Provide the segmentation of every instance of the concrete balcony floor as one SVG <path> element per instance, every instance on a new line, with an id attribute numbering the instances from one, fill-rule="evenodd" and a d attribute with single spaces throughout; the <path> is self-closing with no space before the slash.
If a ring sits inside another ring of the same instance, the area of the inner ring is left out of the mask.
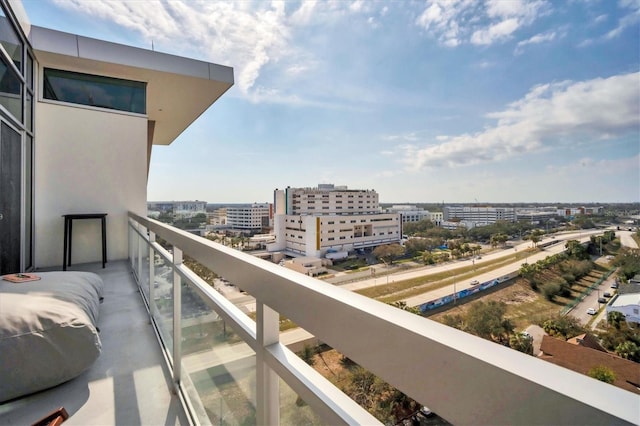
<path id="1" fill-rule="evenodd" d="M 96 272 L 104 280 L 104 301 L 101 305 L 99 323 L 102 353 L 92 367 L 76 378 L 53 388 L 5 403 L 0 405 L 0 425 L 21 425 L 30 424 L 62 405 L 71 416 L 64 425 L 183 425 L 188 423 L 177 396 L 171 393 L 171 380 L 155 334 L 127 261 L 110 261 L 103 270 L 100 263 L 73 265 L 69 270 Z"/>

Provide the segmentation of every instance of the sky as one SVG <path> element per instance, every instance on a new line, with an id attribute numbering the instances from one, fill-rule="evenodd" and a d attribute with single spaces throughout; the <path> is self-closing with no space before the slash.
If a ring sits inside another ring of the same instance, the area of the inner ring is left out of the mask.
<path id="1" fill-rule="evenodd" d="M 355 189 L 376 189 L 382 203 L 603 203 L 640 201 L 640 0 L 547 0 L 296 1 L 50 0 L 22 0 L 31 24 L 234 67 L 235 85 L 172 143 L 153 148 L 147 200 L 203 200 L 213 203 L 271 202 L 275 188 L 316 186 L 320 183 L 333 183 Z"/>

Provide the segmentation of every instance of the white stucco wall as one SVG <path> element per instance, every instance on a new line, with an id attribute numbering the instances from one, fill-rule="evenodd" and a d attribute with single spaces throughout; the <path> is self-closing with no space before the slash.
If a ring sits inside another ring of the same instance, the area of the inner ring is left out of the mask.
<path id="1" fill-rule="evenodd" d="M 108 260 L 122 259 L 128 256 L 127 214 L 129 210 L 146 215 L 147 145 L 147 118 L 123 114 L 38 102 L 36 106 L 36 137 L 34 175 L 35 253 L 35 267 L 57 266 L 62 264 L 64 220 L 61 215 L 71 213 L 107 213 L 107 232 Z M 100 220 L 74 220 L 72 263 L 97 262 L 101 260 Z"/>

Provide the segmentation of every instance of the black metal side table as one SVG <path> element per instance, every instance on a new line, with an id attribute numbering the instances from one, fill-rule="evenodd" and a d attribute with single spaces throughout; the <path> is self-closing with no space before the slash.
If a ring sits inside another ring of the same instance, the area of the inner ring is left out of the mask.
<path id="1" fill-rule="evenodd" d="M 72 224 L 74 219 L 101 219 L 102 237 L 102 268 L 105 268 L 105 264 L 107 260 L 106 223 L 106 219 L 107 213 L 91 213 L 87 214 L 69 214 L 63 215 L 64 219 L 64 244 L 63 267 L 63 271 L 66 271 L 67 267 L 71 265 L 72 239 Z"/>

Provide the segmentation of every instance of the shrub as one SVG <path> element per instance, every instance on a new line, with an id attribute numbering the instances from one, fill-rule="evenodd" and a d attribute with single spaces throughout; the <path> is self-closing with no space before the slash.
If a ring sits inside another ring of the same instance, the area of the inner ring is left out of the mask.
<path id="1" fill-rule="evenodd" d="M 610 384 L 614 382 L 616 378 L 615 373 L 609 368 L 605 366 L 595 366 L 589 370 L 588 375 L 593 378 Z"/>
<path id="2" fill-rule="evenodd" d="M 560 294 L 562 289 L 560 284 L 556 282 L 549 282 L 542 287 L 542 292 L 544 296 L 547 300 L 552 301 L 554 300 L 556 296 Z"/>

